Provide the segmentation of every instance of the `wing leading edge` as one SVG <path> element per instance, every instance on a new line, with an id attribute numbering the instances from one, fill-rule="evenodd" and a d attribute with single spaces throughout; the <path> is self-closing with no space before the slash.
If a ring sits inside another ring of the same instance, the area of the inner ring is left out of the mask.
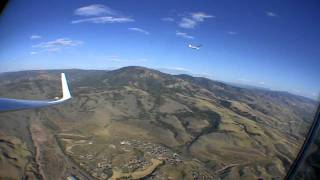
<path id="1" fill-rule="evenodd" d="M 62 91 L 63 95 L 61 99 L 55 100 L 32 100 L 14 99 L 4 98 L 0 98 L 0 112 L 5 111 L 10 111 L 26 109 L 31 109 L 44 107 L 61 103 L 67 100 L 72 98 L 69 90 L 65 75 L 64 73 L 61 73 L 61 79 Z"/>

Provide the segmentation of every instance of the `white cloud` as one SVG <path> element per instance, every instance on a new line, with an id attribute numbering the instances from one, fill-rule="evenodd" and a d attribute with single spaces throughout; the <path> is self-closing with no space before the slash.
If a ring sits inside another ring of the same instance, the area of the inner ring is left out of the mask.
<path id="1" fill-rule="evenodd" d="M 181 22 L 179 24 L 180 27 L 185 28 L 191 29 L 195 27 L 197 24 L 197 22 L 191 19 L 187 18 L 182 18 Z"/>
<path id="2" fill-rule="evenodd" d="M 37 52 L 33 51 L 32 51 L 28 54 L 33 55 L 37 54 Z"/>
<path id="3" fill-rule="evenodd" d="M 204 21 L 204 19 L 208 18 L 212 18 L 216 17 L 202 12 L 197 12 L 195 13 L 191 13 L 191 15 L 192 19 L 193 19 L 198 22 L 200 22 Z"/>
<path id="4" fill-rule="evenodd" d="M 121 13 L 115 10 L 114 10 L 107 6 L 100 4 L 94 4 L 89 6 L 81 7 L 79 8 L 74 11 L 74 14 L 80 16 L 86 16 L 86 18 L 79 19 L 71 21 L 72 24 L 85 23 L 103 24 L 110 23 L 119 23 L 132 22 L 135 20 L 131 18 L 121 15 Z"/>
<path id="5" fill-rule="evenodd" d="M 59 51 L 64 48 L 71 47 L 73 47 L 81 45 L 83 43 L 82 41 L 72 40 L 68 38 L 60 38 L 52 41 L 42 42 L 38 44 L 32 46 L 32 48 L 37 49 L 38 49 L 40 53 L 40 51 L 55 52 Z M 36 53 L 38 52 L 34 52 L 34 54 Z"/>
<path id="6" fill-rule="evenodd" d="M 186 17 L 182 17 L 181 21 L 179 22 L 179 26 L 183 28 L 186 28 L 191 29 L 195 27 L 195 26 L 201 22 L 204 22 L 204 20 L 210 18 L 214 18 L 215 16 L 207 14 L 203 12 L 194 12 L 196 13 L 191 13 L 187 16 Z"/>
<path id="7" fill-rule="evenodd" d="M 194 37 L 190 35 L 186 34 L 188 33 L 182 32 L 177 31 L 176 34 L 177 36 L 188 39 L 194 39 Z"/>
<path id="8" fill-rule="evenodd" d="M 161 19 L 163 21 L 172 22 L 176 21 L 172 18 L 170 17 L 166 17 Z"/>
<path id="9" fill-rule="evenodd" d="M 267 14 L 266 15 L 270 17 L 278 17 L 278 15 L 276 13 L 269 11 L 265 13 Z"/>
<path id="10" fill-rule="evenodd" d="M 87 22 L 90 23 L 98 24 L 113 23 L 118 23 L 133 22 L 134 20 L 130 18 L 126 17 L 117 17 L 107 16 L 103 16 L 101 17 L 86 18 L 84 19 L 74 20 L 70 23 L 74 24 Z"/>
<path id="11" fill-rule="evenodd" d="M 238 33 L 234 31 L 228 31 L 227 33 L 230 35 L 237 35 Z"/>
<path id="12" fill-rule="evenodd" d="M 147 31 L 140 28 L 134 27 L 130 28 L 128 28 L 128 30 L 137 32 L 142 33 L 146 35 L 147 35 L 151 34 Z"/>
<path id="13" fill-rule="evenodd" d="M 39 35 L 33 35 L 31 36 L 30 37 L 31 40 L 41 39 L 43 37 Z"/>
<path id="14" fill-rule="evenodd" d="M 75 15 L 84 16 L 100 16 L 108 14 L 109 15 L 118 15 L 118 12 L 112 9 L 107 6 L 100 4 L 92 4 L 92 5 L 81 7 L 75 10 L 74 13 Z"/>

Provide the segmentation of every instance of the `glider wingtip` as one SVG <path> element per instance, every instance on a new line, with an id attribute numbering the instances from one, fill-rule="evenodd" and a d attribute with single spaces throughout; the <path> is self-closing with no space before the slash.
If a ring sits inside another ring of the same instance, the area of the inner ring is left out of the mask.
<path id="1" fill-rule="evenodd" d="M 72 97 L 69 90 L 68 84 L 66 78 L 65 73 L 61 73 L 61 77 L 62 87 L 63 98 L 61 99 L 66 100 L 71 99 Z"/>

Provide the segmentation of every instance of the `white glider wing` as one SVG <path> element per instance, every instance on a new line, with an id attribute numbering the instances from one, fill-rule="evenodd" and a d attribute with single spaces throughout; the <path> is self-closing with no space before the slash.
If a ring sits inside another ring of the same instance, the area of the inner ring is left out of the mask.
<path id="1" fill-rule="evenodd" d="M 61 73 L 61 79 L 62 91 L 63 95 L 61 99 L 55 100 L 32 100 L 14 99 L 4 98 L 0 98 L 0 112 L 5 111 L 10 111 L 26 109 L 32 109 L 44 107 L 61 103 L 69 99 L 71 99 L 71 95 L 69 90 L 65 75 L 64 73 Z"/>

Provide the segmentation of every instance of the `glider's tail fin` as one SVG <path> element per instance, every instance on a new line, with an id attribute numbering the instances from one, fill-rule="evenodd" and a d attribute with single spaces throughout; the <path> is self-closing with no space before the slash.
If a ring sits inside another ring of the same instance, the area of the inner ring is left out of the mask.
<path id="1" fill-rule="evenodd" d="M 65 75 L 64 73 L 61 73 L 61 77 L 62 89 L 63 96 L 61 100 L 66 100 L 71 98 L 71 96 L 68 86 Z"/>

